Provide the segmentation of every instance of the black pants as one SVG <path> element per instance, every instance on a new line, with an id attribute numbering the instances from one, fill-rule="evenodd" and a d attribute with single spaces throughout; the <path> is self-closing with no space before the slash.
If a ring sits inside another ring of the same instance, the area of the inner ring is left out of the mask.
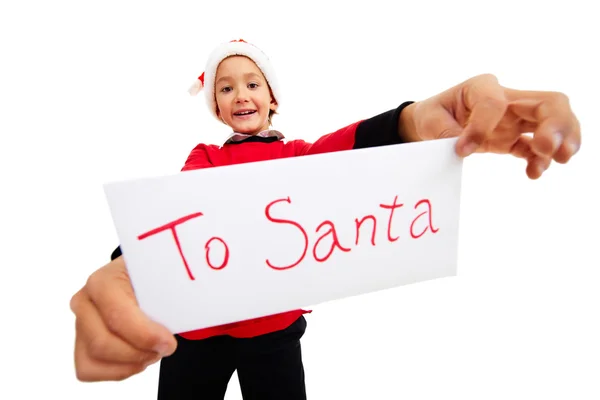
<path id="1" fill-rule="evenodd" d="M 179 348 L 170 356 L 162 359 L 160 367 L 158 400 L 223 400 L 230 379 L 236 369 L 242 394 L 244 400 L 306 400 L 306 395 L 303 364 L 301 354 L 300 339 L 306 330 L 306 319 L 302 316 L 286 329 L 253 338 L 241 339 L 224 336 L 213 337 L 202 340 L 188 340 L 176 335 Z"/>

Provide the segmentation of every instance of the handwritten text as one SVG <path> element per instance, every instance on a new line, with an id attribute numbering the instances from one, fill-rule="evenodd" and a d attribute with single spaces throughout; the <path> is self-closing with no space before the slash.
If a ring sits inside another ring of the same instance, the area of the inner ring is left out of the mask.
<path id="1" fill-rule="evenodd" d="M 271 223 L 290 226 L 297 230 L 302 241 L 302 251 L 290 264 L 276 265 L 268 259 L 264 261 L 269 268 L 280 271 L 291 269 L 303 262 L 309 253 L 316 262 L 322 263 L 327 261 L 336 250 L 343 252 L 349 252 L 353 250 L 350 244 L 341 242 L 334 222 L 327 220 L 322 221 L 313 232 L 319 236 L 312 243 L 305 227 L 299 221 L 273 216 L 292 203 L 291 197 L 286 197 L 275 200 L 267 204 L 264 210 L 265 217 Z M 410 238 L 415 239 L 421 238 L 428 230 L 434 235 L 440 229 L 434 225 L 431 201 L 427 199 L 421 199 L 411 207 L 419 213 L 412 220 L 409 230 Z M 153 229 L 138 236 L 139 241 L 167 231 L 171 233 L 176 246 L 186 271 L 191 280 L 195 280 L 181 245 L 176 227 L 196 218 L 202 217 L 204 213 L 198 212 L 183 217 Z M 213 236 L 204 244 L 206 264 L 212 269 L 221 270 L 228 265 L 230 254 L 230 248 L 224 238 Z M 356 247 L 361 239 L 361 232 L 365 235 L 369 233 L 368 240 L 373 247 L 377 245 L 376 235 L 378 219 L 375 215 L 370 214 L 355 218 L 355 233 L 353 243 Z M 387 211 L 387 234 L 384 240 L 392 243 L 398 240 L 400 236 L 394 226 L 394 214 L 406 204 L 398 203 L 398 196 L 395 196 L 391 204 L 379 204 L 380 208 Z M 219 246 L 224 250 L 222 259 L 214 260 L 210 253 L 213 246 Z M 417 231 L 416 222 L 425 219 L 425 227 Z M 370 231 L 366 230 L 370 227 Z"/>

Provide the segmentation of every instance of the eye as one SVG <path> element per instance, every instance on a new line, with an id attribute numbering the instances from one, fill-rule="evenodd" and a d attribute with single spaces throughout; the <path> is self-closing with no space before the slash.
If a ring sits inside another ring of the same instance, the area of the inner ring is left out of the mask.
<path id="1" fill-rule="evenodd" d="M 252 89 L 258 88 L 259 85 L 256 83 L 251 83 L 247 86 Z"/>
<path id="2" fill-rule="evenodd" d="M 220 91 L 224 93 L 228 92 L 232 89 L 230 88 L 232 87 L 227 86 L 223 87 Z"/>

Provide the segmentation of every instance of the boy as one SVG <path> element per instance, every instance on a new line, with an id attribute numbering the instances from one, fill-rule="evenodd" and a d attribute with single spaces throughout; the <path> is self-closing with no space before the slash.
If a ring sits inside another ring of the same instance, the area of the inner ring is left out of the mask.
<path id="1" fill-rule="evenodd" d="M 402 143 L 398 131 L 398 116 L 407 103 L 396 109 L 365 121 L 352 124 L 321 138 L 312 145 L 300 139 L 284 143 L 282 133 L 270 129 L 271 119 L 279 107 L 280 90 L 276 76 L 266 56 L 253 45 L 240 40 L 226 43 L 216 48 L 209 58 L 206 69 L 192 88 L 192 95 L 204 89 L 211 113 L 233 131 L 222 146 L 200 144 L 193 149 L 184 166 L 182 171 L 241 163 L 391 144 Z M 306 399 L 300 341 L 306 326 L 303 310 L 294 310 L 281 314 L 177 335 L 178 352 L 162 360 L 159 385 L 159 399 L 182 399 L 195 396 L 204 399 L 222 399 L 231 376 L 236 368 L 244 399 L 277 399 L 297 400 Z"/>
<path id="2" fill-rule="evenodd" d="M 563 96 L 555 93 L 523 92 L 503 88 L 490 76 L 477 77 L 420 103 L 405 102 L 397 108 L 363 121 L 356 122 L 322 137 L 313 143 L 297 140 L 285 142 L 281 133 L 270 128 L 271 117 L 277 112 L 281 96 L 277 79 L 267 57 L 256 47 L 241 40 L 221 44 L 210 56 L 205 70 L 193 87 L 192 95 L 203 89 L 212 114 L 233 130 L 221 146 L 200 144 L 192 150 L 182 170 L 189 170 L 280 158 L 394 144 L 413 141 L 458 136 L 457 151 L 462 157 L 477 151 L 508 153 L 527 159 L 527 173 L 530 178 L 538 178 L 553 160 L 565 163 L 576 152 L 580 143 L 579 125 Z M 122 379 L 140 371 L 162 357 L 158 399 L 223 399 L 230 377 L 237 368 L 243 399 L 306 399 L 300 341 L 306 327 L 305 310 L 293 310 L 281 314 L 175 335 L 176 345 L 165 329 L 146 319 L 136 307 L 119 248 L 111 256 L 113 262 L 95 274 L 93 279 L 73 298 L 71 305 L 81 327 L 76 342 L 76 362 L 78 377 L 83 380 Z M 123 352 L 91 348 L 84 332 L 93 325 L 106 336 L 107 349 L 122 348 Z M 127 313 L 133 317 L 133 323 L 114 323 L 115 318 L 106 318 L 105 310 L 111 310 L 122 306 L 123 316 L 116 320 L 128 321 Z M 119 275 L 118 298 L 101 289 Z M 534 137 L 522 136 L 523 132 L 535 132 Z"/>

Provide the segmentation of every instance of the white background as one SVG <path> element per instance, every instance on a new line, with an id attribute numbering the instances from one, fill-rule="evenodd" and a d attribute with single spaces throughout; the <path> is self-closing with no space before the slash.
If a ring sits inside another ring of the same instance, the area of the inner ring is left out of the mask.
<path id="1" fill-rule="evenodd" d="M 327 2 L 256 2 L 4 1 L 0 7 L 0 168 L 1 174 L 2 326 L 1 398 L 151 399 L 156 397 L 158 365 L 124 382 L 88 384 L 76 382 L 73 367 L 74 318 L 69 309 L 69 299 L 93 271 L 107 262 L 117 240 L 102 188 L 104 182 L 172 173 L 180 169 L 190 150 L 200 141 L 218 143 L 229 131 L 210 117 L 201 98 L 191 98 L 185 90 L 203 69 L 207 53 L 221 41 L 242 37 L 257 44 L 271 56 L 284 86 L 285 99 L 274 125 L 290 138 L 314 139 L 348 123 L 391 109 L 403 101 L 424 99 L 479 73 L 492 72 L 508 87 L 566 92 L 583 127 L 583 147 L 569 165 L 553 165 L 541 181 L 527 180 L 522 161 L 506 156 L 473 156 L 464 163 L 458 276 L 317 306 L 309 319 L 303 344 L 309 399 L 598 399 L 600 395 L 600 360 L 598 224 L 598 106 L 597 15 L 581 1 L 428 2 L 424 1 L 385 3 L 373 0 L 357 6 Z M 239 387 L 234 375 L 226 399 L 240 399 Z"/>

